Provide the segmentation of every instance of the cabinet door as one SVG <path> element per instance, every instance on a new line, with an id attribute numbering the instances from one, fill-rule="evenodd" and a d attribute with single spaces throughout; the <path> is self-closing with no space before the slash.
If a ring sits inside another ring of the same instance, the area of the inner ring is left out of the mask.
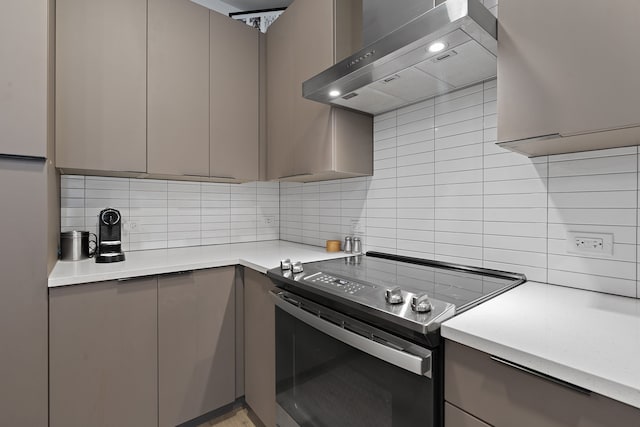
<path id="1" fill-rule="evenodd" d="M 444 423 L 445 427 L 490 427 L 489 425 L 463 411 L 445 401 L 445 414 Z"/>
<path id="2" fill-rule="evenodd" d="M 640 425 L 640 410 L 594 393 L 586 394 L 538 377 L 494 360 L 487 354 L 448 340 L 445 343 L 445 399 L 453 405 L 482 420 L 495 427 L 569 427 L 587 427 L 636 426 Z"/>
<path id="3" fill-rule="evenodd" d="M 292 37 L 293 47 L 293 89 L 294 93 L 292 139 L 293 137 L 294 174 L 309 173 L 331 170 L 333 166 L 333 124 L 330 106 L 303 98 L 302 93 L 302 85 L 304 81 L 334 64 L 334 0 L 298 0 L 290 6 L 296 12 Z"/>
<path id="4" fill-rule="evenodd" d="M 149 0 L 148 7 L 148 173 L 155 174 L 209 176 L 209 10 L 188 0 Z"/>
<path id="5" fill-rule="evenodd" d="M 498 81 L 498 141 L 511 141 L 558 133 L 568 135 L 640 124 L 640 57 L 629 52 L 636 52 L 640 31 L 637 22 L 640 11 L 640 2 L 624 0 L 586 3 L 580 0 L 555 1 L 551 0 L 500 0 L 499 6 Z"/>
<path id="6" fill-rule="evenodd" d="M 2 2 L 2 12 L 0 16 L 0 55 L 2 62 L 0 69 L 0 154 L 47 157 L 47 118 L 48 70 L 47 66 L 48 56 L 48 26 L 49 0 L 11 0 Z"/>
<path id="7" fill-rule="evenodd" d="M 235 401 L 235 305 L 234 266 L 173 275 L 160 276 L 158 280 L 159 334 L 159 426 L 173 427 Z"/>
<path id="8" fill-rule="evenodd" d="M 106 282 L 70 286 L 50 289 L 49 298 L 50 336 L 50 427 L 121 426 L 157 426 L 158 419 L 157 380 L 157 278 L 146 278 L 120 282 Z"/>
<path id="9" fill-rule="evenodd" d="M 62 168 L 146 172 L 146 61 L 147 38 L 146 34 L 147 0 L 56 0 L 56 165 Z"/>
<path id="10" fill-rule="evenodd" d="M 259 31 L 245 24 L 221 14 L 212 11 L 210 22 L 210 121 L 211 131 L 210 176 L 215 177 L 232 178 L 244 181 L 258 181 L 259 163 L 259 128 Z"/>
<path id="11" fill-rule="evenodd" d="M 267 101 L 266 123 L 267 129 L 267 178 L 271 180 L 280 178 L 294 174 L 293 169 L 292 130 L 293 124 L 294 94 L 292 82 L 294 78 L 293 65 L 294 59 L 293 50 L 293 26 L 296 12 L 293 3 L 270 27 L 266 37 Z"/>
<path id="12" fill-rule="evenodd" d="M 247 403 L 260 419 L 268 427 L 275 427 L 276 423 L 275 360 L 275 307 L 268 293 L 274 286 L 266 276 L 250 269 L 245 269 L 244 276 L 244 290 L 245 334 L 244 338 L 245 364 L 245 398 Z"/>

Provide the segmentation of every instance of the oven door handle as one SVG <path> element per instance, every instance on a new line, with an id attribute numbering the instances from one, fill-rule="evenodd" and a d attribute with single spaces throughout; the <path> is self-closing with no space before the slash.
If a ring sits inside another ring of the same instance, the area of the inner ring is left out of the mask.
<path id="1" fill-rule="evenodd" d="M 418 375 L 431 378 L 431 355 L 424 357 L 418 356 L 389 346 L 360 335 L 343 328 L 321 318 L 287 301 L 277 293 L 270 291 L 270 295 L 274 301 L 275 305 L 295 318 L 320 331 L 338 340 L 370 355 L 401 368 Z"/>

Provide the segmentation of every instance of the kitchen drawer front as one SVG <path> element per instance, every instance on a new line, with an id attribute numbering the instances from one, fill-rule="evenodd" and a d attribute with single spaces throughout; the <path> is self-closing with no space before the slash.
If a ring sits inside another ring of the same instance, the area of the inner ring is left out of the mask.
<path id="1" fill-rule="evenodd" d="M 445 400 L 478 418 L 496 427 L 508 427 L 517 425 L 519 427 L 590 427 L 633 426 L 640 425 L 640 410 L 594 393 L 584 393 L 525 372 L 492 359 L 490 355 L 448 340 L 445 349 Z"/>
<path id="2" fill-rule="evenodd" d="M 445 402 L 445 427 L 492 427 L 487 424 L 467 413 L 454 406 L 447 402 Z"/>

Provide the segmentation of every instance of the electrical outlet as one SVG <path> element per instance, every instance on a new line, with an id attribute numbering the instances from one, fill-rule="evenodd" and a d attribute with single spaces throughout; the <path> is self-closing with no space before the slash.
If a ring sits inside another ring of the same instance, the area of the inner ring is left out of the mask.
<path id="1" fill-rule="evenodd" d="M 602 234 L 582 232 L 577 232 L 569 231 L 567 234 L 567 252 L 577 254 L 586 254 L 610 256 L 613 256 L 613 235 L 609 234 Z"/>
<path id="2" fill-rule="evenodd" d="M 604 248 L 603 239 L 598 238 L 575 237 L 575 243 L 576 248 L 585 250 L 603 252 Z"/>

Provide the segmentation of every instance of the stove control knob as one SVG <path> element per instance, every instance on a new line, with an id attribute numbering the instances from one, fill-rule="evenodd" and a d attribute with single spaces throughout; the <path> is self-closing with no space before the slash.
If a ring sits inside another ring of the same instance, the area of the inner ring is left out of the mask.
<path id="1" fill-rule="evenodd" d="M 291 260 L 287 258 L 288 259 L 285 259 L 281 260 L 280 266 L 282 271 L 290 270 L 291 268 Z"/>
<path id="2" fill-rule="evenodd" d="M 400 287 L 395 287 L 393 288 L 389 288 L 385 290 L 385 299 L 387 303 L 392 304 L 399 304 L 403 302 L 404 300 L 401 289 Z"/>
<path id="3" fill-rule="evenodd" d="M 293 262 L 291 265 L 291 269 L 294 274 L 304 272 L 302 264 L 299 260 L 298 262 Z"/>
<path id="4" fill-rule="evenodd" d="M 414 312 L 421 313 L 425 313 L 431 311 L 432 307 L 427 294 L 417 294 L 411 297 L 411 307 Z"/>

